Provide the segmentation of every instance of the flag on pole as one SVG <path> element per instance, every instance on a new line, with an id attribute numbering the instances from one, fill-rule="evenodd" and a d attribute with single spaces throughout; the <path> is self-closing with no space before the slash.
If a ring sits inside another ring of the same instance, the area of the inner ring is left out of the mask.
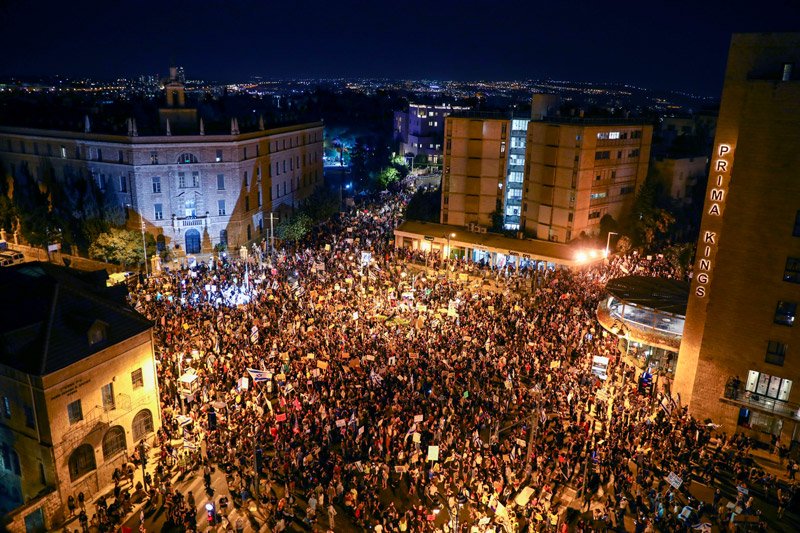
<path id="1" fill-rule="evenodd" d="M 250 337 L 251 343 L 256 344 L 254 343 L 258 342 L 259 337 L 259 333 L 257 325 L 253 325 L 251 329 L 251 333 Z"/>
<path id="2" fill-rule="evenodd" d="M 255 383 L 261 382 L 268 381 L 272 379 L 272 375 L 270 372 L 249 368 L 247 368 L 247 371 L 253 379 Z"/>

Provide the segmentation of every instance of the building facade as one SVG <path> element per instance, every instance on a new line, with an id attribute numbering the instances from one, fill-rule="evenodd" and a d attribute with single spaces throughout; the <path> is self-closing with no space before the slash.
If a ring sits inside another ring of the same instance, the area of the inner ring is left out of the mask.
<path id="1" fill-rule="evenodd" d="M 618 221 L 628 213 L 632 206 L 636 194 L 647 174 L 652 136 L 652 126 L 636 120 L 546 117 L 529 123 L 527 132 L 525 192 L 523 198 L 520 226 L 539 239 L 567 242 L 582 235 L 597 235 L 600 230 L 600 219 L 608 214 Z"/>
<path id="2" fill-rule="evenodd" d="M 446 117 L 455 112 L 465 110 L 465 108 L 446 105 L 409 104 L 408 110 L 394 112 L 394 139 L 398 146 L 399 153 L 416 164 L 420 155 L 424 156 L 428 165 L 438 165 L 442 164 L 443 140 Z"/>
<path id="3" fill-rule="evenodd" d="M 503 188 L 506 178 L 509 133 L 511 121 L 498 115 L 472 113 L 448 117 L 445 121 L 445 139 L 442 181 L 441 223 L 457 226 L 478 226 L 486 228 L 493 226 L 493 213 L 502 211 L 503 201 Z"/>
<path id="4" fill-rule="evenodd" d="M 692 189 L 707 172 L 708 156 L 685 157 L 655 156 L 651 162 L 650 175 L 654 181 L 662 186 L 669 197 L 679 203 L 689 205 L 692 201 Z"/>
<path id="5" fill-rule="evenodd" d="M 156 238 L 159 248 L 179 248 L 190 254 L 211 252 L 216 245 L 238 247 L 265 234 L 269 229 L 271 212 L 276 221 L 290 213 L 323 182 L 322 155 L 323 123 L 307 123 L 294 126 L 244 133 L 233 132 L 229 135 L 166 135 L 153 136 L 114 135 L 0 127 L 0 160 L 13 178 L 22 173 L 27 173 L 39 182 L 47 171 L 68 184 L 86 178 L 94 180 L 100 189 L 108 191 L 118 206 L 124 210 L 130 227 L 139 230 L 142 223 Z"/>
<path id="6" fill-rule="evenodd" d="M 675 390 L 691 413 L 723 425 L 725 432 L 746 431 L 767 440 L 773 435 L 781 435 L 783 444 L 798 439 L 800 365 L 797 361 L 800 332 L 794 321 L 800 297 L 800 181 L 796 178 L 800 160 L 800 75 L 800 34 L 743 34 L 732 37 L 715 140 L 682 342 L 675 379 Z"/>
<path id="7" fill-rule="evenodd" d="M 0 327 L 0 459 L 0 502 L 10 531 L 53 531 L 65 517 L 68 498 L 82 492 L 90 499 L 111 481 L 114 469 L 124 463 L 140 441 L 151 441 L 161 422 L 151 323 L 104 289 L 88 281 L 86 275 L 47 263 L 27 263 L 0 269 L 0 286 L 5 296 L 5 319 Z"/>

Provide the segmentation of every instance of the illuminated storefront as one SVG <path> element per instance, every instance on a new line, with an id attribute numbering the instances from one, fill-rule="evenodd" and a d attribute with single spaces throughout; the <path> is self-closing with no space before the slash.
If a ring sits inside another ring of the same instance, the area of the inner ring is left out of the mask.
<path id="1" fill-rule="evenodd" d="M 605 286 L 609 296 L 601 301 L 597 310 L 598 320 L 607 331 L 619 337 L 621 352 L 642 371 L 648 370 L 657 375 L 670 377 L 674 374 L 685 321 L 685 312 L 690 284 L 676 280 L 639 276 L 628 276 L 612 280 Z"/>

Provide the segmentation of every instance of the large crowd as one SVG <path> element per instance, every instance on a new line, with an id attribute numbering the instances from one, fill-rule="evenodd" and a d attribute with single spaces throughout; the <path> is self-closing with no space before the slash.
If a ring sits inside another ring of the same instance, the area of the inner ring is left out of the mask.
<path id="1" fill-rule="evenodd" d="M 273 254 L 257 248 L 246 258 L 226 258 L 149 277 L 131 296 L 135 307 L 154 321 L 163 426 L 147 444 L 161 449 L 158 467 L 148 486 L 152 504 L 168 506 L 168 522 L 178 530 L 203 531 L 208 525 L 197 521 L 199 504 L 212 497 L 219 510 L 254 499 L 273 532 L 302 527 L 316 530 L 433 531 L 541 531 L 583 531 L 622 530 L 626 521 L 638 531 L 674 531 L 702 526 L 706 520 L 731 521 L 720 491 L 708 502 L 693 501 L 685 487 L 694 480 L 735 479 L 737 484 L 765 483 L 767 494 L 781 502 L 791 495 L 747 462 L 748 438 L 718 434 L 658 394 L 638 394 L 633 368 L 620 360 L 617 337 L 602 331 L 594 315 L 607 279 L 628 273 L 669 276 L 674 272 L 664 259 L 628 255 L 579 270 L 494 268 L 469 262 L 446 261 L 447 276 L 418 266 L 443 262 L 392 246 L 392 230 L 402 218 L 407 196 L 402 194 L 361 206 L 317 227 L 308 239 Z M 213 468 L 225 472 L 233 502 L 219 502 L 220 495 L 183 495 L 169 481 L 175 470 L 203 474 L 209 486 Z M 734 498 L 741 512 L 763 524 L 751 498 L 742 490 Z M 606 380 L 592 373 L 593 355 L 609 357 Z M 582 512 L 576 518 L 565 510 L 570 498 L 580 499 Z M 670 474 L 684 480 L 678 490 L 666 480 Z M 494 291 L 486 288 L 485 279 L 495 280 Z"/>

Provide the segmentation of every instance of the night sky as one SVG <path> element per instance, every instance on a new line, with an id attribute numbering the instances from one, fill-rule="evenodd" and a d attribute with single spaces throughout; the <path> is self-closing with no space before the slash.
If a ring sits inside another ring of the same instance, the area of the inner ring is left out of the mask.
<path id="1" fill-rule="evenodd" d="M 188 76 L 228 82 L 259 74 L 267 78 L 384 77 L 414 79 L 499 80 L 537 78 L 629 83 L 651 88 L 674 89 L 716 96 L 720 91 L 731 32 L 800 31 L 800 0 L 748 0 L 718 0 L 565 1 L 408 0 L 404 1 L 368 0 L 112 0 L 104 2 L 73 0 L 0 0 L 0 74 L 39 75 L 57 74 L 103 78 L 151 73 L 164 75 L 171 59 L 185 67 Z"/>

